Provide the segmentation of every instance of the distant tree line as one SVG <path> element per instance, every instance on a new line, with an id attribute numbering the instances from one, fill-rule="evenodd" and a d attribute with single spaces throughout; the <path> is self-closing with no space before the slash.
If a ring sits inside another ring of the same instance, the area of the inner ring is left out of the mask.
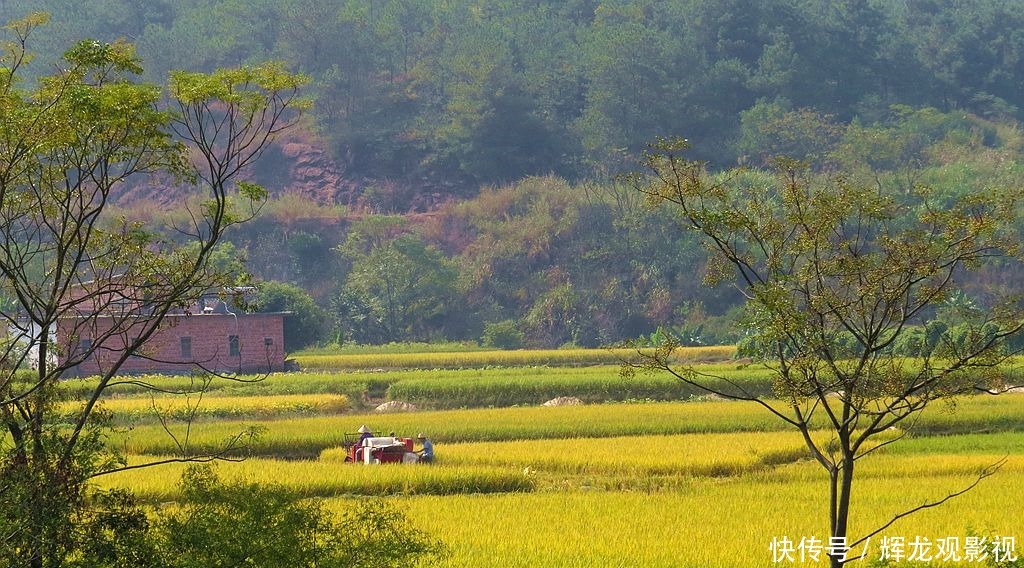
<path id="1" fill-rule="evenodd" d="M 71 40 L 87 37 L 108 41 L 123 36 L 138 44 L 150 79 L 161 79 L 170 68 L 204 69 L 277 58 L 313 77 L 316 130 L 329 141 L 332 154 L 352 172 L 383 180 L 427 180 L 443 190 L 471 196 L 480 184 L 510 183 L 525 176 L 554 174 L 575 181 L 628 168 L 627 158 L 656 136 L 684 135 L 693 142 L 695 156 L 726 166 L 751 155 L 749 120 L 777 121 L 779 111 L 807 109 L 838 122 L 873 124 L 886 119 L 892 104 L 962 111 L 993 119 L 1020 119 L 1024 101 L 1024 10 L 1012 0 L 905 0 L 882 2 L 855 0 L 575 0 L 521 2 L 509 0 L 373 0 L 26 0 L 0 3 L 0 16 L 7 20 L 33 10 L 52 11 L 55 22 L 40 50 L 44 60 L 52 61 Z M 817 129 L 812 140 L 791 139 L 776 144 L 803 146 L 831 134 Z"/>

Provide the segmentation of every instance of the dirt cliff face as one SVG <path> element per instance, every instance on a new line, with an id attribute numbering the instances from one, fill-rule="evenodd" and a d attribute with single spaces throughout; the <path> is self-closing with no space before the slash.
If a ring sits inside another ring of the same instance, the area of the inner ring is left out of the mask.
<path id="1" fill-rule="evenodd" d="M 310 140 L 294 139 L 277 143 L 269 148 L 254 167 L 252 174 L 255 181 L 268 189 L 272 196 L 284 193 L 298 194 L 324 204 L 338 204 L 350 207 L 355 206 L 363 183 L 359 180 L 346 177 L 344 169 L 334 160 L 322 146 Z"/>
<path id="2" fill-rule="evenodd" d="M 259 158 L 240 178 L 252 181 L 265 187 L 272 196 L 291 193 L 298 194 L 324 204 L 339 204 L 354 207 L 358 206 L 365 180 L 346 178 L 344 168 L 336 162 L 319 142 L 306 135 L 280 140 L 270 145 Z M 195 189 L 179 183 L 165 175 L 154 175 L 135 178 L 115 190 L 114 199 L 117 204 L 125 206 L 147 203 L 165 206 L 172 206 L 182 203 Z"/>
<path id="3" fill-rule="evenodd" d="M 414 175 L 404 179 L 374 179 L 351 172 L 347 166 L 347 160 L 335 160 L 324 146 L 312 137 L 300 135 L 274 145 L 264 155 L 254 169 L 254 180 L 268 189 L 272 196 L 282 193 L 295 193 L 326 205 L 345 205 L 351 212 L 407 213 L 432 211 L 456 198 L 458 184 Z"/>
<path id="4" fill-rule="evenodd" d="M 458 197 L 461 187 L 454 182 L 413 176 L 408 179 L 372 179 L 350 171 L 345 162 L 334 158 L 323 143 L 308 133 L 298 132 L 269 145 L 259 159 L 239 177 L 260 184 L 274 197 L 286 194 L 297 194 L 323 205 L 343 205 L 353 212 L 396 213 L 424 212 L 432 211 Z M 175 182 L 168 176 L 151 176 L 135 179 L 115 191 L 114 202 L 124 207 L 141 206 L 173 207 L 186 200 L 195 189 Z"/>

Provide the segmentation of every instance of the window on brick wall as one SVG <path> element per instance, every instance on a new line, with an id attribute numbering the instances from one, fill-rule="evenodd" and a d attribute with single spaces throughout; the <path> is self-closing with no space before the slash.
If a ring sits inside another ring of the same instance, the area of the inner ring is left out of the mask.
<path id="1" fill-rule="evenodd" d="M 180 339 L 180 343 L 181 357 L 184 359 L 190 359 L 192 356 L 192 338 L 189 336 L 182 336 Z"/>
<path id="2" fill-rule="evenodd" d="M 266 348 L 272 347 L 274 343 L 273 338 L 267 337 L 265 338 L 264 339 L 264 344 Z"/>
<path id="3" fill-rule="evenodd" d="M 84 354 L 89 352 L 92 347 L 92 340 L 89 338 L 80 338 L 78 343 L 76 355 Z"/>
<path id="4" fill-rule="evenodd" d="M 235 335 L 230 335 L 228 339 L 229 345 L 229 356 L 234 357 L 240 357 L 240 349 L 239 336 Z"/>

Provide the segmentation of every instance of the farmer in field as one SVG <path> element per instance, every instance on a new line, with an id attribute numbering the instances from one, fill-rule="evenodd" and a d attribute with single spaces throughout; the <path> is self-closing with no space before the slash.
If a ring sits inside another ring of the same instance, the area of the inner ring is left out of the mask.
<path id="1" fill-rule="evenodd" d="M 432 443 L 429 439 L 425 437 L 423 433 L 419 433 L 418 438 L 423 446 L 419 454 L 419 461 L 423 463 L 432 463 L 434 460 L 434 448 Z"/>
<path id="2" fill-rule="evenodd" d="M 374 436 L 372 431 L 365 425 L 361 425 L 358 431 L 361 435 L 356 443 L 356 446 L 362 446 L 365 440 Z"/>

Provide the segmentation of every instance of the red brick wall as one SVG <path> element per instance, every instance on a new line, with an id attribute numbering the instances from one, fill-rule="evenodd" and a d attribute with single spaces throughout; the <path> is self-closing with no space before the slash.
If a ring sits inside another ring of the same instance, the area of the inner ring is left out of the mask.
<path id="1" fill-rule="evenodd" d="M 130 374 L 156 372 L 187 372 L 198 367 L 220 372 L 258 372 L 279 371 L 284 369 L 283 330 L 283 313 L 265 314 L 197 314 L 189 316 L 168 316 L 168 322 L 145 344 L 142 357 L 131 357 L 120 368 L 119 373 Z M 106 371 L 123 352 L 124 343 L 114 335 L 88 360 L 79 365 L 75 374 L 81 376 L 93 375 Z M 111 324 L 110 318 L 97 318 L 94 336 Z M 238 336 L 239 355 L 230 354 L 230 336 Z M 68 332 L 62 328 L 58 335 L 58 343 L 62 346 L 69 346 Z M 182 353 L 182 337 L 191 338 L 191 356 Z M 85 330 L 79 330 L 80 339 L 89 339 Z"/>

